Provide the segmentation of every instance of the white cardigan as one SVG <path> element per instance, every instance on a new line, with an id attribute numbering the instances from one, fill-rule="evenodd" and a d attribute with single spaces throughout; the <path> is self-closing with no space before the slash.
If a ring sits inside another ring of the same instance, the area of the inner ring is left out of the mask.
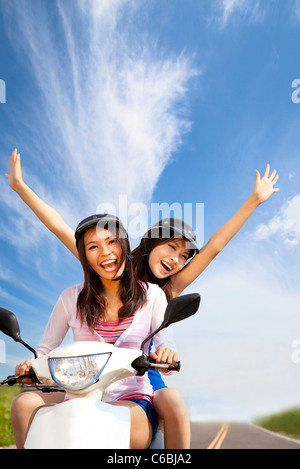
<path id="1" fill-rule="evenodd" d="M 38 356 L 47 354 L 53 349 L 59 347 L 68 331 L 70 327 L 73 332 L 73 341 L 105 341 L 97 332 L 92 333 L 85 322 L 81 327 L 81 322 L 77 315 L 77 299 L 79 294 L 83 287 L 83 283 L 66 289 L 60 296 L 54 308 L 50 317 L 43 337 L 37 349 Z M 147 300 L 142 308 L 136 312 L 132 323 L 117 340 L 115 344 L 118 347 L 140 349 L 141 343 L 146 337 L 159 327 L 163 319 L 167 301 L 164 292 L 156 285 L 148 283 Z M 107 388 L 103 396 L 103 401 L 109 401 L 120 400 L 124 396 L 133 392 L 151 396 L 153 391 L 147 373 L 143 376 L 136 376 L 120 380 L 114 383 Z M 155 351 L 160 347 L 175 350 L 174 342 L 169 328 L 159 332 L 153 339 Z"/>

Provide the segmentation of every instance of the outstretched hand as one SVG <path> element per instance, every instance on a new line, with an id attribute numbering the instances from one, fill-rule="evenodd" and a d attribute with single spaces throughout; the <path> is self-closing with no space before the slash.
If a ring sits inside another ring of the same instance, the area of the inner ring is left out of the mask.
<path id="1" fill-rule="evenodd" d="M 262 179 L 258 170 L 256 170 L 256 178 L 254 187 L 254 191 L 253 193 L 257 199 L 259 205 L 264 202 L 275 192 L 277 192 L 281 189 L 277 188 L 274 188 L 274 186 L 277 182 L 279 177 L 276 170 L 273 170 L 269 177 L 270 171 L 270 166 L 268 163 L 266 169 Z"/>
<path id="2" fill-rule="evenodd" d="M 16 190 L 19 184 L 23 182 L 21 166 L 20 158 L 20 154 L 17 153 L 17 149 L 15 149 L 12 153 L 12 155 L 8 158 L 9 160 L 9 168 L 10 172 L 9 174 L 5 174 L 5 176 L 8 180 L 10 187 L 14 190 Z"/>

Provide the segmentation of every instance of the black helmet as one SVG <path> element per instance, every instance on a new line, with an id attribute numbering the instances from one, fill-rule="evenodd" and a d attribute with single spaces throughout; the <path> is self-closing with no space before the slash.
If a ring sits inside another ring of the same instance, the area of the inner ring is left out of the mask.
<path id="1" fill-rule="evenodd" d="M 100 227 L 109 229 L 113 231 L 117 227 L 123 232 L 123 237 L 128 238 L 128 234 L 119 218 L 114 215 L 108 214 L 95 214 L 84 219 L 79 223 L 75 231 L 76 246 L 78 249 L 78 241 L 81 236 L 89 229 L 96 225 Z"/>
<path id="2" fill-rule="evenodd" d="M 141 241 L 142 245 L 145 238 L 157 239 L 160 237 L 167 239 L 173 236 L 176 238 L 185 238 L 189 244 L 186 248 L 194 250 L 197 253 L 199 253 L 199 248 L 197 244 L 196 235 L 194 231 L 191 226 L 187 223 L 180 219 L 174 218 L 164 218 L 153 224 L 150 228 L 144 235 Z"/>

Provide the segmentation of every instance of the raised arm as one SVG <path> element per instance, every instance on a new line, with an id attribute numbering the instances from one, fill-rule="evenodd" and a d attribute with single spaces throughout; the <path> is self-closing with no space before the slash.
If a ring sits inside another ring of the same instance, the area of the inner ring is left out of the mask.
<path id="1" fill-rule="evenodd" d="M 260 173 L 256 170 L 256 178 L 253 193 L 233 216 L 220 228 L 212 236 L 207 243 L 185 268 L 172 277 L 172 288 L 173 296 L 176 297 L 202 273 L 210 263 L 223 249 L 238 232 L 260 204 L 266 201 L 274 192 L 278 192 L 280 190 L 274 187 L 278 180 L 279 176 L 275 170 L 270 174 L 270 166 L 268 163 L 265 173 L 261 179 Z"/>
<path id="2" fill-rule="evenodd" d="M 27 186 L 23 180 L 22 175 L 20 156 L 15 149 L 9 159 L 9 165 L 10 173 L 5 175 L 8 180 L 10 186 L 28 206 L 48 229 L 57 236 L 57 237 L 78 259 L 78 254 L 75 242 L 74 232 L 64 221 L 58 212 L 44 202 Z"/>

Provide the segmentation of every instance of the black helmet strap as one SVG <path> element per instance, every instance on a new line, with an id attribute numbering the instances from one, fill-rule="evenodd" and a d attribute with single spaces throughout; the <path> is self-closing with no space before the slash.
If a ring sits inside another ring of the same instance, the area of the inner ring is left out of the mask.
<path id="1" fill-rule="evenodd" d="M 145 248 L 144 244 L 143 239 L 142 239 L 139 246 L 141 254 L 141 256 L 143 260 L 144 261 L 148 263 L 149 255 L 150 254 L 148 250 Z"/>
<path id="2" fill-rule="evenodd" d="M 128 252 L 126 254 L 126 261 L 124 269 L 122 273 L 118 278 L 114 279 L 113 280 L 113 281 L 117 281 L 122 279 L 124 276 L 124 275 L 129 273 L 129 261 L 130 263 L 133 257 L 132 253 Z"/>

